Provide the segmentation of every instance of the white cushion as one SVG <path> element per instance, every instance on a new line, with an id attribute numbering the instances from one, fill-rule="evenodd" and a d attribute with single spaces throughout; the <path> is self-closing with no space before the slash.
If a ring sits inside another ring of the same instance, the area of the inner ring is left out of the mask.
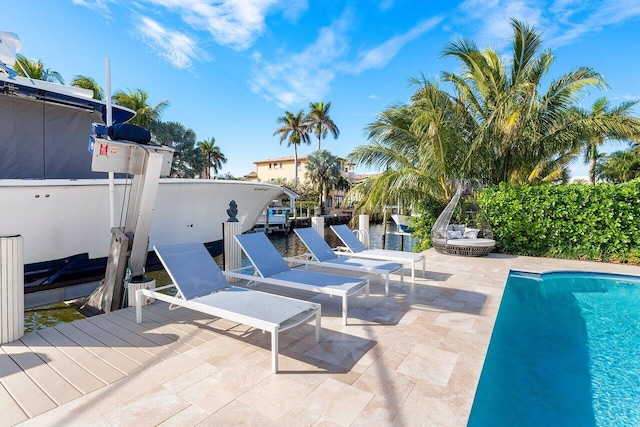
<path id="1" fill-rule="evenodd" d="M 462 239 L 463 237 L 462 233 L 459 231 L 447 231 L 447 238 L 450 239 Z"/>
<path id="2" fill-rule="evenodd" d="M 480 230 L 481 229 L 470 228 L 466 228 L 466 229 L 464 232 L 463 237 L 467 239 L 476 239 Z"/>
<path id="3" fill-rule="evenodd" d="M 447 245 L 458 246 L 464 246 L 485 247 L 491 247 L 495 246 L 495 240 L 489 239 L 479 238 L 477 239 L 453 239 L 447 240 Z"/>

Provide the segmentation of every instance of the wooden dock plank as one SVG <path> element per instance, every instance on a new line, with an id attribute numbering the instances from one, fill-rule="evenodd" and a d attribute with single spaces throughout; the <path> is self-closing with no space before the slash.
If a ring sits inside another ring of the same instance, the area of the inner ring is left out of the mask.
<path id="1" fill-rule="evenodd" d="M 173 328 L 178 330 L 185 334 L 203 341 L 203 343 L 208 341 L 217 336 L 213 331 L 208 330 L 200 325 L 193 323 L 187 319 L 177 319 L 168 315 L 169 310 L 163 310 L 157 307 L 149 306 L 149 308 L 143 312 L 143 319 L 148 318 L 162 324 L 168 324 Z"/>
<path id="2" fill-rule="evenodd" d="M 157 345 L 164 346 L 171 346 L 177 343 L 178 339 L 175 333 L 171 333 L 166 335 L 161 332 L 154 329 L 153 326 L 158 326 L 153 322 L 145 322 L 138 324 L 133 320 L 129 320 L 113 312 L 102 315 L 101 317 L 112 322 L 120 327 L 136 333 L 148 339 Z"/>
<path id="3" fill-rule="evenodd" d="M 81 321 L 77 321 L 72 324 L 101 342 L 126 356 L 140 364 L 147 367 L 151 366 L 161 361 L 162 359 L 153 355 L 153 354 L 137 347 L 131 344 L 117 336 L 99 327 L 85 319 Z"/>
<path id="4" fill-rule="evenodd" d="M 104 330 L 117 336 L 130 344 L 146 351 L 163 360 L 167 359 L 178 354 L 178 353 L 151 341 L 142 335 L 129 330 L 124 329 L 120 326 L 110 321 L 103 316 L 95 316 L 86 319 L 87 321 Z"/>
<path id="5" fill-rule="evenodd" d="M 29 418 L 13 398 L 6 390 L 2 384 L 0 384 L 0 408 L 2 408 L 2 414 L 0 418 L 0 426 L 12 426 Z"/>
<path id="6" fill-rule="evenodd" d="M 107 384 L 115 382 L 127 376 L 117 369 L 103 361 L 94 354 L 79 346 L 60 332 L 55 328 L 47 328 L 37 331 L 42 337 L 80 365 Z"/>
<path id="7" fill-rule="evenodd" d="M 212 336 L 217 336 L 219 332 L 207 327 L 218 320 L 219 318 L 208 315 L 197 311 L 184 308 L 182 309 L 172 310 L 168 310 L 169 304 L 159 301 L 154 304 L 145 306 L 145 310 L 149 310 L 161 316 L 171 319 L 173 323 L 178 322 L 192 325 L 209 334 L 207 338 L 202 337 L 207 340 Z"/>
<path id="8" fill-rule="evenodd" d="M 154 322 L 148 319 L 144 319 L 140 325 L 135 322 L 135 318 L 130 320 L 120 315 L 116 312 L 112 312 L 104 316 L 113 315 L 107 318 L 124 328 L 140 331 L 144 336 L 157 343 L 173 350 L 179 353 L 183 353 L 195 347 L 180 341 L 180 335 L 175 331 Z"/>
<path id="9" fill-rule="evenodd" d="M 43 392 L 15 362 L 10 356 L 5 353 L 3 348 L 0 345 L 0 382 L 5 389 L 20 406 L 21 410 L 29 417 L 33 417 L 56 407 L 56 403 Z"/>
<path id="10" fill-rule="evenodd" d="M 77 344 L 98 357 L 102 360 L 128 376 L 141 370 L 143 366 L 119 352 L 107 346 L 93 337 L 89 335 L 71 323 L 58 325 L 56 329 Z"/>
<path id="11" fill-rule="evenodd" d="M 43 353 L 35 353 L 19 340 L 3 345 L 4 350 L 25 373 L 32 379 L 34 383 L 50 397 L 58 406 L 82 396 L 82 393 L 55 371 L 52 367 L 47 364 L 48 355 Z"/>
<path id="12" fill-rule="evenodd" d="M 104 386 L 104 382 L 76 363 L 65 354 L 52 345 L 36 332 L 31 332 L 24 335 L 21 340 L 32 352 L 45 354 L 47 358 L 47 364 L 62 376 L 70 383 L 84 394 L 94 391 Z"/>

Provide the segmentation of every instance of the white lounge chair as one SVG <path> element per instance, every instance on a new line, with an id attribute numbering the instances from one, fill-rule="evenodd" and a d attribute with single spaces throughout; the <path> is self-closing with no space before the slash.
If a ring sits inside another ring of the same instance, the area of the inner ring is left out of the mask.
<path id="1" fill-rule="evenodd" d="M 418 262 L 422 260 L 422 275 L 424 278 L 425 272 L 425 258 L 424 254 L 420 253 L 407 252 L 394 250 L 376 249 L 367 249 L 346 225 L 332 225 L 330 227 L 343 243 L 345 247 L 337 248 L 347 252 L 354 256 L 371 259 L 392 261 L 404 263 L 411 262 L 411 280 L 415 283 L 415 267 Z"/>
<path id="2" fill-rule="evenodd" d="M 155 246 L 154 249 L 174 284 L 151 290 L 143 289 L 136 291 L 136 321 L 141 324 L 143 295 L 167 302 L 175 306 L 183 307 L 250 326 L 271 333 L 272 370 L 275 374 L 278 369 L 278 334 L 306 322 L 315 315 L 316 329 L 316 341 L 320 341 L 321 315 L 321 305 L 313 303 L 243 288 L 230 285 L 205 247 L 202 243 L 188 243 L 176 245 Z M 175 297 L 157 291 L 173 287 L 178 291 Z"/>
<path id="3" fill-rule="evenodd" d="M 365 304 L 368 308 L 369 288 L 369 279 L 364 279 L 310 271 L 302 269 L 291 269 L 263 232 L 237 235 L 235 237 L 240 246 L 251 262 L 255 271 L 253 276 L 236 271 L 224 272 L 227 276 L 271 284 L 283 287 L 342 297 L 342 312 L 343 324 L 347 325 L 348 297 L 365 291 Z"/>
<path id="4" fill-rule="evenodd" d="M 293 229 L 296 234 L 304 244 L 310 253 L 308 254 L 313 260 L 294 258 L 285 258 L 286 261 L 297 262 L 306 264 L 360 272 L 365 273 L 379 274 L 385 276 L 385 296 L 389 295 L 389 277 L 391 273 L 400 271 L 401 284 L 403 281 L 403 276 L 402 272 L 403 266 L 401 263 L 368 259 L 351 257 L 349 253 L 343 252 L 339 255 L 331 249 L 331 248 L 313 227 Z"/>

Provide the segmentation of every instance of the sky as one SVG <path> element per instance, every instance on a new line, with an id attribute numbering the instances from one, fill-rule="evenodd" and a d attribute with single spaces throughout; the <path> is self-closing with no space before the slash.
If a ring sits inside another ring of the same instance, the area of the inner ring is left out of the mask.
<path id="1" fill-rule="evenodd" d="M 220 172 L 242 177 L 255 169 L 254 161 L 293 155 L 293 149 L 273 135 L 284 112 L 308 111 L 309 102 L 331 102 L 330 115 L 341 132 L 337 140 L 330 136 L 322 141 L 322 147 L 343 158 L 367 141 L 365 129 L 385 109 L 408 100 L 413 91 L 409 80 L 423 76 L 434 80 L 444 71 L 457 72 L 457 62 L 441 55 L 447 44 L 462 38 L 472 40 L 481 48 L 490 47 L 506 53 L 512 33 L 511 18 L 526 22 L 542 33 L 543 45 L 557 56 L 550 70 L 550 80 L 583 65 L 603 74 L 609 88 L 592 91 L 579 101 L 581 106 L 588 109 L 596 98 L 606 96 L 613 105 L 640 97 L 640 0 L 477 0 L 455 1 L 398 0 L 23 0 L 3 9 L 0 19 L 0 30 L 17 33 L 22 43 L 22 55 L 42 60 L 47 68 L 60 72 L 68 83 L 75 75 L 92 76 L 105 88 L 105 57 L 111 61 L 111 91 L 144 89 L 153 105 L 167 99 L 169 106 L 162 115 L 163 121 L 176 121 L 195 131 L 198 141 L 213 137 L 228 160 Z M 306 155 L 317 149 L 317 138 L 298 148 L 299 155 Z M 578 161 L 571 168 L 574 177 L 587 175 L 587 166 Z M 605 152 L 625 149 L 627 144 L 614 142 L 604 145 Z M 376 172 L 357 166 L 357 173 Z"/>

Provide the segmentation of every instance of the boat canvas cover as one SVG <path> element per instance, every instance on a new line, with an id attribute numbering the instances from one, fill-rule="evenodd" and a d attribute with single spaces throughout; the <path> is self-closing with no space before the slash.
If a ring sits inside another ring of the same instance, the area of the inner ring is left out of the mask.
<path id="1" fill-rule="evenodd" d="M 62 105 L 3 94 L 0 98 L 0 143 L 0 179 L 74 179 L 105 178 L 105 174 L 91 172 L 91 153 L 87 150 L 93 122 L 103 123 L 101 112 L 93 110 Z"/>

